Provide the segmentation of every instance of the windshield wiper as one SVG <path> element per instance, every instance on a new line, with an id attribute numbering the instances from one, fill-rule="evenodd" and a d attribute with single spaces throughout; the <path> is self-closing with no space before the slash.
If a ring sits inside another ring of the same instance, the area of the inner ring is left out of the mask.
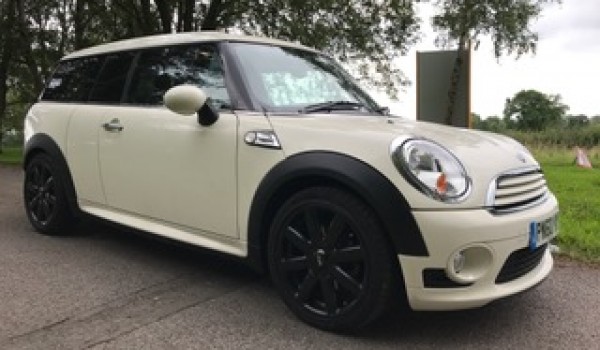
<path id="1" fill-rule="evenodd" d="M 353 110 L 366 106 L 362 103 L 353 101 L 329 101 L 325 102 L 307 105 L 303 109 L 298 112 L 303 113 L 312 113 L 322 111 L 327 111 L 331 112 L 333 110 Z"/>

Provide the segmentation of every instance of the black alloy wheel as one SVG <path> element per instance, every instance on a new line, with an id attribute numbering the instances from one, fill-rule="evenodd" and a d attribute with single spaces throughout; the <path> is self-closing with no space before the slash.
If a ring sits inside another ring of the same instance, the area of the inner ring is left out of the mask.
<path id="1" fill-rule="evenodd" d="M 322 329 L 338 331 L 356 330 L 371 322 L 383 312 L 390 295 L 393 269 L 385 237 L 370 209 L 353 196 L 334 188 L 310 188 L 296 194 L 285 203 L 277 215 L 272 228 L 269 245 L 269 266 L 274 283 L 288 306 L 303 320 Z"/>
<path id="2" fill-rule="evenodd" d="M 37 231 L 47 234 L 62 234 L 66 232 L 73 220 L 68 207 L 61 180 L 59 175 L 49 156 L 45 154 L 38 154 L 29 162 L 26 168 L 24 184 L 24 197 L 26 213 L 31 223 Z"/>

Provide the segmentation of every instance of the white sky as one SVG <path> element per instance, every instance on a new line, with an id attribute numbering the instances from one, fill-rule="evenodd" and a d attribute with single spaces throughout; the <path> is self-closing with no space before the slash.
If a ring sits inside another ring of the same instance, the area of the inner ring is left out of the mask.
<path id="1" fill-rule="evenodd" d="M 538 21 L 532 27 L 540 35 L 536 55 L 527 54 L 515 61 L 515 57 L 505 56 L 498 60 L 494 57 L 490 38 L 482 38 L 478 50 L 472 52 L 472 82 L 471 110 L 485 118 L 492 115 L 501 116 L 506 98 L 511 97 L 522 89 L 534 89 L 547 94 L 561 94 L 563 103 L 570 107 L 568 114 L 600 115 L 600 0 L 563 0 L 562 4 L 551 5 L 544 9 Z M 375 96 L 381 104 L 389 106 L 394 114 L 414 119 L 416 111 L 416 52 L 438 49 L 434 46 L 435 35 L 429 25 L 429 18 L 433 10 L 431 5 L 420 3 L 418 12 L 423 16 L 422 31 L 425 37 L 405 56 L 398 60 L 400 66 L 413 84 L 398 95 L 398 102 L 391 102 L 381 94 Z"/>

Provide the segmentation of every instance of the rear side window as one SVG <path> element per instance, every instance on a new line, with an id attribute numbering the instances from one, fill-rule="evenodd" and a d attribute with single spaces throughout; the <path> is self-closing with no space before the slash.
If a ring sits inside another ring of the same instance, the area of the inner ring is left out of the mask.
<path id="1" fill-rule="evenodd" d="M 132 78 L 127 102 L 134 104 L 149 105 L 159 105 L 163 103 L 163 95 L 171 87 L 183 84 L 193 84 L 203 89 L 211 100 L 214 107 L 218 109 L 231 103 L 225 85 L 221 59 L 214 45 L 196 45 L 190 46 L 186 45 L 146 50 L 142 52 Z"/>
<path id="2" fill-rule="evenodd" d="M 83 102 L 87 100 L 96 78 L 102 66 L 102 58 L 98 57 L 87 57 L 83 58 L 60 62 L 52 77 L 48 82 L 41 98 L 42 100 L 68 102 Z"/>
<path id="3" fill-rule="evenodd" d="M 130 52 L 126 52 L 122 53 L 110 54 L 105 57 L 104 64 L 97 81 L 90 95 L 89 101 L 94 102 L 116 103 L 120 102 L 126 82 L 129 69 L 135 55 Z"/>

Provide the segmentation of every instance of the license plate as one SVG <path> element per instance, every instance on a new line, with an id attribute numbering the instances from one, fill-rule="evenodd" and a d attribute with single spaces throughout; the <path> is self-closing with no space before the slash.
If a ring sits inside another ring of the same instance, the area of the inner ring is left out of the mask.
<path id="1" fill-rule="evenodd" d="M 552 217 L 540 222 L 531 222 L 529 230 L 529 247 L 532 251 L 543 245 L 549 241 L 558 234 L 558 224 L 557 215 L 552 216 Z"/>

